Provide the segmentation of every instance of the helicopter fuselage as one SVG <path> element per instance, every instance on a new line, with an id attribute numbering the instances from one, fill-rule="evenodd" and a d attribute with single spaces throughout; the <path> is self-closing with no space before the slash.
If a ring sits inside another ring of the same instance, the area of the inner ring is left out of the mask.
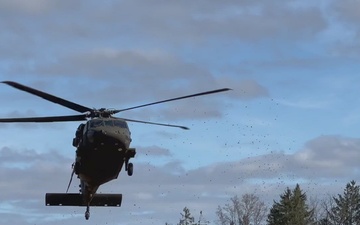
<path id="1" fill-rule="evenodd" d="M 93 195 L 99 186 L 105 183 L 117 178 L 124 165 L 130 176 L 132 175 L 132 163 L 129 168 L 129 159 L 134 157 L 136 153 L 134 148 L 130 148 L 131 138 L 131 133 L 125 120 L 109 117 L 111 118 L 93 118 L 84 124 L 80 124 L 75 134 L 75 138 L 73 140 L 73 146 L 77 148 L 76 153 L 76 158 L 74 166 L 74 170 L 81 182 L 82 193 L 86 195 Z"/>

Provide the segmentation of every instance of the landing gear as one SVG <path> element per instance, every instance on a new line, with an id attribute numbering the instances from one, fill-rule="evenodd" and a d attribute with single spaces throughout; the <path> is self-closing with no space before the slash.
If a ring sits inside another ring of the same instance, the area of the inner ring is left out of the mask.
<path id="1" fill-rule="evenodd" d="M 134 167 L 132 163 L 129 163 L 129 160 L 135 156 L 136 152 L 135 148 L 130 148 L 125 151 L 124 159 L 125 165 L 125 169 L 127 172 L 128 176 L 132 176 L 133 174 L 133 167 Z"/>
<path id="2" fill-rule="evenodd" d="M 90 209 L 88 208 L 90 208 L 88 205 L 85 213 L 85 219 L 88 220 L 89 220 L 90 216 Z"/>
<path id="3" fill-rule="evenodd" d="M 134 164 L 130 163 L 129 162 L 127 170 L 128 176 L 132 176 L 133 174 L 133 165 Z"/>
<path id="4" fill-rule="evenodd" d="M 125 169 L 127 172 L 128 176 L 132 176 L 133 174 L 133 166 L 134 168 L 133 164 L 128 162 L 128 160 L 126 160 L 125 163 Z"/>

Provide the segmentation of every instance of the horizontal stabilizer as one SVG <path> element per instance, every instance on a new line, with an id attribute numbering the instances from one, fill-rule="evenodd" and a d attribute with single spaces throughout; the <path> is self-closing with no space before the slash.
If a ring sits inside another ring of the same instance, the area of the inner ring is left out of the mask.
<path id="1" fill-rule="evenodd" d="M 46 205 L 49 206 L 85 206 L 87 205 L 83 202 L 83 198 L 82 194 L 72 193 L 46 193 L 45 200 Z M 90 206 L 102 206 L 115 207 L 119 207 L 121 206 L 122 198 L 122 194 L 95 194 L 91 202 L 90 201 Z"/>

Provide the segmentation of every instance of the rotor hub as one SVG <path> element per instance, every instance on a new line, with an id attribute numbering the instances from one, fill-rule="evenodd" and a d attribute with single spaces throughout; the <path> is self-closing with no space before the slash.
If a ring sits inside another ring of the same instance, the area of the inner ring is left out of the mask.
<path id="1" fill-rule="evenodd" d="M 87 117 L 92 118 L 98 117 L 101 118 L 109 118 L 112 114 L 113 116 L 114 112 L 113 110 L 109 110 L 105 108 L 101 108 L 99 109 L 94 109 L 89 112 L 87 116 Z"/>

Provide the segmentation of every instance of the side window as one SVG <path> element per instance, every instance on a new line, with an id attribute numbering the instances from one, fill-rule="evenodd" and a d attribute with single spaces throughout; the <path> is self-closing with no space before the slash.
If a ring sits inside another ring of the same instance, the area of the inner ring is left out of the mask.
<path id="1" fill-rule="evenodd" d="M 80 124 L 79 127 L 78 127 L 75 135 L 77 136 L 75 137 L 81 137 L 81 135 L 82 135 L 84 130 L 85 124 Z"/>
<path id="2" fill-rule="evenodd" d="M 84 135 L 89 126 L 89 123 L 88 123 L 84 124 L 83 134 L 84 132 Z"/>

